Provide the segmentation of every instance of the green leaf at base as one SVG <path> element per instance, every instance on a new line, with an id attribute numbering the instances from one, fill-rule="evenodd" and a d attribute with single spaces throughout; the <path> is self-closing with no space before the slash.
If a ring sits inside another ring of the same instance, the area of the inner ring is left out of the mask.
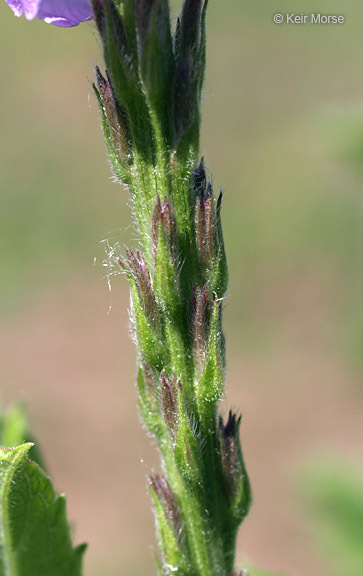
<path id="1" fill-rule="evenodd" d="M 0 576 L 81 576 L 82 558 L 85 549 L 84 545 L 73 548 L 69 526 L 66 517 L 66 505 L 64 495 L 57 495 L 49 478 L 37 464 L 27 459 L 27 454 L 32 446 L 30 442 L 14 448 L 0 448 Z"/>
<path id="2" fill-rule="evenodd" d="M 25 407 L 22 403 L 16 403 L 4 412 L 0 411 L 0 446 L 7 447 L 13 447 L 26 442 L 35 442 L 33 436 L 30 431 L 27 413 Z M 46 470 L 44 460 L 38 445 L 34 443 L 27 456 L 44 470 Z"/>

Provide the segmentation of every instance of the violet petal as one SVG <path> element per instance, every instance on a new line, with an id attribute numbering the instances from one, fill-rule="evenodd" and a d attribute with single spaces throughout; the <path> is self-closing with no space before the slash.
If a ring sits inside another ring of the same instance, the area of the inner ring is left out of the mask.
<path id="1" fill-rule="evenodd" d="M 37 15 L 41 0 L 6 0 L 7 3 L 13 11 L 16 16 L 19 17 L 23 14 L 24 10 L 25 17 L 29 20 L 31 20 Z"/>
<path id="2" fill-rule="evenodd" d="M 48 23 L 62 27 L 69 27 L 76 26 L 82 22 L 93 19 L 93 14 L 89 0 L 42 0 L 37 16 L 37 17 L 44 20 Z"/>

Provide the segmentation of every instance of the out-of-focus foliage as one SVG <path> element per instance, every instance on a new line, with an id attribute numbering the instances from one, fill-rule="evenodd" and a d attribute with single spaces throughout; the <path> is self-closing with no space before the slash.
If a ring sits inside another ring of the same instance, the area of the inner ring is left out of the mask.
<path id="1" fill-rule="evenodd" d="M 247 576 L 248 573 L 248 576 L 283 576 L 276 573 L 274 573 L 258 570 L 254 568 L 249 568 L 247 574 L 246 572 L 246 576 Z M 244 576 L 243 571 L 241 575 L 242 576 Z"/>
<path id="2" fill-rule="evenodd" d="M 330 568 L 328 574 L 330 576 L 340 576 L 344 574 L 351 576 L 361 576 L 363 565 L 363 475 L 362 470 L 358 471 L 347 461 L 343 460 L 339 463 L 334 461 L 329 464 L 312 466 L 302 475 L 301 487 L 308 512 L 309 524 Z"/>

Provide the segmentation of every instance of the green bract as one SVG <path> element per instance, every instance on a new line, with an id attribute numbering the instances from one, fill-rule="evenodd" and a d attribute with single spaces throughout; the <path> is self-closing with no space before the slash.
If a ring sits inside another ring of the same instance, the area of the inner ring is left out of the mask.
<path id="1" fill-rule="evenodd" d="M 160 571 L 164 576 L 176 573 L 181 576 L 231 576 L 234 568 L 235 539 L 239 525 L 248 512 L 251 500 L 251 493 L 240 446 L 239 433 L 241 418 L 231 413 L 225 422 L 216 408 L 224 392 L 225 355 L 222 328 L 222 309 L 228 282 L 228 273 L 220 218 L 222 194 L 215 195 L 203 161 L 199 157 L 200 110 L 205 66 L 205 23 L 207 0 L 185 0 L 173 31 L 170 20 L 168 0 L 94 0 L 93 4 L 98 28 L 102 39 L 106 69 L 104 75 L 97 68 L 95 90 L 100 106 L 104 132 L 112 169 L 117 179 L 129 187 L 141 245 L 138 250 L 127 250 L 120 258 L 120 267 L 127 275 L 131 289 L 131 321 L 138 354 L 138 388 L 141 413 L 144 423 L 157 440 L 165 474 L 150 477 L 150 491 L 154 502 L 161 556 Z"/>

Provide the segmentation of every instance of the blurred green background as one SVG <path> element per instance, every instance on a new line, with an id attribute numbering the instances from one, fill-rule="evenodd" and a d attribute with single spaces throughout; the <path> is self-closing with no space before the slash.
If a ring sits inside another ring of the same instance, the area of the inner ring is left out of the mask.
<path id="1" fill-rule="evenodd" d="M 244 413 L 243 445 L 254 492 L 254 507 L 239 536 L 239 560 L 291 575 L 361 576 L 363 572 L 362 414 L 363 402 L 363 6 L 355 0 L 333 1 L 212 0 L 209 7 L 208 68 L 204 97 L 202 149 L 216 186 L 225 189 L 224 227 L 232 280 L 224 317 L 228 349 L 228 399 L 221 408 L 240 407 Z M 133 383 L 135 354 L 127 329 L 128 292 L 125 279 L 114 277 L 110 293 L 103 275 L 104 241 L 135 244 L 127 192 L 111 182 L 92 85 L 94 63 L 101 63 L 100 46 L 92 23 L 70 30 L 60 30 L 42 23 L 15 19 L 3 0 L 0 5 L 1 96 L 0 183 L 0 374 L 2 402 L 6 405 L 16 399 L 26 400 L 36 437 L 41 443 L 57 490 L 66 492 L 76 541 L 89 541 L 86 576 L 151 573 L 154 550 L 153 520 L 145 488 L 147 472 L 159 463 L 139 424 Z M 273 24 L 274 13 L 343 14 L 347 21 L 341 26 Z M 173 1 L 174 17 L 180 3 Z"/>

